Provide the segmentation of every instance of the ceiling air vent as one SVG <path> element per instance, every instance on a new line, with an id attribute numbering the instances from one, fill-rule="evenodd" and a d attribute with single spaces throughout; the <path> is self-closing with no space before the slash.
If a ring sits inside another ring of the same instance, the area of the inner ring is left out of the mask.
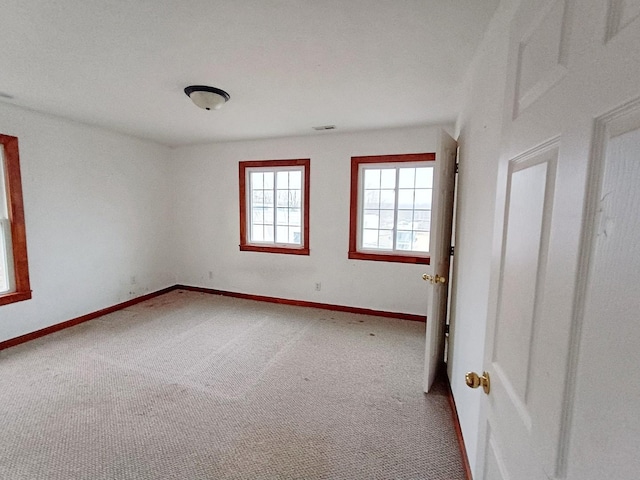
<path id="1" fill-rule="evenodd" d="M 336 126 L 334 125 L 326 125 L 324 126 L 318 126 L 312 127 L 313 129 L 317 131 L 330 130 L 336 129 Z"/>

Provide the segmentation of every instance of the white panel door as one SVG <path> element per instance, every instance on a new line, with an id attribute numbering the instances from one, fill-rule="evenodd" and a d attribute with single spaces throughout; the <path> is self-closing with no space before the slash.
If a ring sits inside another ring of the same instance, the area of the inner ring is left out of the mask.
<path id="1" fill-rule="evenodd" d="M 454 194 L 455 190 L 455 167 L 457 156 L 457 142 L 445 132 L 441 130 L 436 151 L 436 160 L 434 176 L 434 190 L 432 224 L 430 239 L 430 274 L 433 279 L 429 281 L 428 289 L 427 316 L 425 351 L 424 391 L 428 393 L 438 372 L 444 362 L 445 334 L 445 326 L 447 313 L 450 265 L 450 250 L 452 235 Z"/>
<path id="2" fill-rule="evenodd" d="M 585 232 L 585 262 L 580 277 L 584 279 L 579 290 L 579 304 L 583 335 L 581 342 L 575 396 L 574 419 L 575 447 L 571 453 L 572 463 L 569 473 L 574 479 L 637 479 L 640 471 L 639 449 L 640 445 L 640 383 L 635 380 L 640 362 L 640 278 L 640 101 L 635 101 L 598 119 L 589 187 L 588 222 Z"/>
<path id="3" fill-rule="evenodd" d="M 489 319 L 483 370 L 489 372 L 491 389 L 484 403 L 475 479 L 631 479 L 640 471 L 638 451 L 640 382 L 631 381 L 639 364 L 640 265 L 640 20 L 637 0 L 548 0 L 521 2 L 512 24 L 503 139 L 500 160 Z"/>

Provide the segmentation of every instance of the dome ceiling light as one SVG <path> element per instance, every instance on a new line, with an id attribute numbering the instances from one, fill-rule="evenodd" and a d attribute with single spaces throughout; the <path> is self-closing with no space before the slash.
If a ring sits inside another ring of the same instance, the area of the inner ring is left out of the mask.
<path id="1" fill-rule="evenodd" d="M 200 108 L 207 110 L 218 110 L 226 102 L 230 99 L 230 95 L 223 90 L 214 87 L 198 85 L 193 85 L 185 88 L 184 91 L 186 95 L 190 97 L 194 104 Z"/>

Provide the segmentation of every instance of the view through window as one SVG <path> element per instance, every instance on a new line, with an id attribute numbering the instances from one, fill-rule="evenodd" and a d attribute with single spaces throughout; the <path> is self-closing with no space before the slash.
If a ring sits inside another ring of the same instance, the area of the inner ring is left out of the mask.
<path id="1" fill-rule="evenodd" d="M 303 168 L 293 170 L 257 171 L 250 171 L 250 209 L 251 213 L 250 232 L 250 243 L 258 243 L 262 242 L 282 244 L 302 245 L 302 181 Z"/>
<path id="2" fill-rule="evenodd" d="M 429 243 L 433 173 L 433 167 L 396 167 L 372 168 L 364 167 L 364 191 L 362 233 L 362 249 L 393 250 L 420 252 L 429 252 Z"/>

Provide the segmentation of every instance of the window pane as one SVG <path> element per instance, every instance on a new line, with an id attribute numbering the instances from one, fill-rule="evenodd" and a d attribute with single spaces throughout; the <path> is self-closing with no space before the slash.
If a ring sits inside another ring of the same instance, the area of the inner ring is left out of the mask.
<path id="1" fill-rule="evenodd" d="M 253 190 L 252 193 L 252 206 L 255 207 L 260 207 L 264 205 L 264 195 L 263 190 Z"/>
<path id="2" fill-rule="evenodd" d="M 422 231 L 430 231 L 430 222 L 431 212 L 427 210 L 426 211 L 422 210 L 416 210 L 414 213 L 414 229 Z"/>
<path id="3" fill-rule="evenodd" d="M 258 242 L 263 241 L 264 237 L 264 234 L 263 225 L 252 225 L 251 234 L 251 240 L 254 241 Z"/>
<path id="4" fill-rule="evenodd" d="M 288 199 L 288 206 L 291 207 L 300 207 L 301 205 L 301 200 L 302 196 L 301 194 L 301 190 L 289 190 Z"/>
<path id="5" fill-rule="evenodd" d="M 302 187 L 302 172 L 300 171 L 290 171 L 289 174 L 289 188 L 296 189 L 301 189 Z"/>
<path id="6" fill-rule="evenodd" d="M 414 190 L 400 189 L 398 195 L 398 208 L 403 209 L 413 209 L 414 205 Z"/>
<path id="7" fill-rule="evenodd" d="M 416 189 L 415 192 L 415 208 L 426 209 L 431 209 L 432 201 L 432 189 Z"/>
<path id="8" fill-rule="evenodd" d="M 399 210 L 397 216 L 397 229 L 400 230 L 409 230 L 409 231 L 413 229 L 413 210 Z"/>
<path id="9" fill-rule="evenodd" d="M 251 175 L 251 188 L 255 190 L 256 189 L 264 189 L 263 184 L 264 186 L 263 179 L 263 172 L 252 172 Z"/>
<path id="10" fill-rule="evenodd" d="M 15 245 L 12 245 L 11 226 L 11 222 L 9 219 L 9 206 L 10 200 L 9 196 L 10 168 L 6 154 L 4 143 L 0 143 L 0 294 L 18 291 L 19 288 L 24 287 L 24 281 L 21 286 L 16 284 L 18 280 L 14 271 L 14 267 L 18 267 L 18 272 L 23 272 L 27 265 L 13 265 L 14 258 L 13 257 Z M 17 221 L 14 216 L 13 221 Z"/>
<path id="11" fill-rule="evenodd" d="M 288 192 L 287 190 L 277 190 L 277 206 L 280 207 L 288 207 L 289 203 Z"/>
<path id="12" fill-rule="evenodd" d="M 414 188 L 415 168 L 399 168 L 399 188 Z"/>
<path id="13" fill-rule="evenodd" d="M 369 209 L 378 209 L 380 205 L 380 190 L 365 190 L 364 195 L 364 208 Z"/>
<path id="14" fill-rule="evenodd" d="M 391 210 L 381 210 L 379 220 L 380 225 L 379 225 L 381 229 L 393 229 L 394 225 L 394 212 Z"/>
<path id="15" fill-rule="evenodd" d="M 295 209 L 289 209 L 289 225 L 294 226 L 301 226 L 301 210 L 297 208 L 293 208 Z"/>
<path id="16" fill-rule="evenodd" d="M 381 183 L 380 181 L 381 188 L 396 188 L 396 169 L 382 169 L 381 172 Z"/>
<path id="17" fill-rule="evenodd" d="M 2 219 L 0 222 L 0 293 L 5 293 L 9 291 L 8 265 L 7 262 L 8 262 L 6 245 L 7 243 L 5 239 L 7 235 L 8 228 L 4 228 L 9 226 L 6 220 Z M 0 177 L 0 181 L 2 180 Z M 1 168 L 1 162 L 0 165 Z"/>
<path id="18" fill-rule="evenodd" d="M 262 181 L 265 188 L 272 188 L 268 190 L 255 189 L 252 193 L 252 199 L 254 207 L 252 211 L 252 221 L 255 225 L 256 235 L 252 235 L 252 241 L 271 242 L 284 244 L 291 243 L 301 245 L 303 241 L 301 228 L 302 224 L 302 184 L 303 170 L 290 170 L 276 171 L 256 172 L 263 175 Z M 274 180 L 276 189 L 274 190 Z"/>
<path id="19" fill-rule="evenodd" d="M 277 208 L 276 217 L 276 223 L 279 225 L 288 225 L 289 217 L 288 209 L 286 208 Z"/>
<path id="20" fill-rule="evenodd" d="M 382 190 L 380 193 L 380 208 L 385 209 L 394 209 L 395 205 L 395 190 Z"/>
<path id="21" fill-rule="evenodd" d="M 264 188 L 267 189 L 273 189 L 274 187 L 274 172 L 264 172 Z"/>
<path id="22" fill-rule="evenodd" d="M 379 210 L 365 210 L 363 217 L 363 225 L 366 230 L 368 228 L 373 229 L 377 229 L 379 226 Z"/>
<path id="23" fill-rule="evenodd" d="M 264 228 L 264 241 L 273 242 L 274 240 L 274 227 L 272 226 L 265 225 Z"/>
<path id="24" fill-rule="evenodd" d="M 424 168 L 417 168 L 416 171 L 415 188 L 432 188 L 433 184 L 433 167 L 426 167 Z"/>
<path id="25" fill-rule="evenodd" d="M 275 241 L 278 243 L 288 243 L 288 230 L 289 230 L 287 226 L 277 226 L 276 229 L 276 237 Z"/>
<path id="26" fill-rule="evenodd" d="M 290 228 L 289 229 L 289 243 L 300 244 L 302 239 L 301 230 L 299 227 L 292 227 Z"/>
<path id="27" fill-rule="evenodd" d="M 412 248 L 414 251 L 427 252 L 429 251 L 429 238 L 430 234 L 427 232 L 414 232 L 414 239 Z"/>
<path id="28" fill-rule="evenodd" d="M 412 242 L 412 232 L 404 231 L 398 231 L 396 235 L 396 250 L 411 250 Z"/>
<path id="29" fill-rule="evenodd" d="M 8 195 L 6 186 L 5 171 L 5 167 L 4 146 L 0 144 L 0 219 L 3 218 L 8 219 Z"/>
<path id="30" fill-rule="evenodd" d="M 262 222 L 266 225 L 273 225 L 274 217 L 274 209 L 272 208 L 264 208 L 264 222 Z"/>
<path id="31" fill-rule="evenodd" d="M 380 169 L 364 169 L 364 186 L 366 190 L 371 188 L 376 189 L 380 188 Z"/>
<path id="32" fill-rule="evenodd" d="M 379 248 L 384 249 L 392 250 L 393 248 L 393 233 L 394 232 L 390 231 L 381 230 L 380 232 L 379 230 Z"/>
<path id="33" fill-rule="evenodd" d="M 287 189 L 288 187 L 288 176 L 289 172 L 287 171 L 278 171 L 276 174 L 277 178 L 276 183 L 276 188 L 279 189 Z"/>
<path id="34" fill-rule="evenodd" d="M 363 237 L 362 242 L 364 248 L 378 248 L 378 230 L 365 229 L 363 232 Z"/>

